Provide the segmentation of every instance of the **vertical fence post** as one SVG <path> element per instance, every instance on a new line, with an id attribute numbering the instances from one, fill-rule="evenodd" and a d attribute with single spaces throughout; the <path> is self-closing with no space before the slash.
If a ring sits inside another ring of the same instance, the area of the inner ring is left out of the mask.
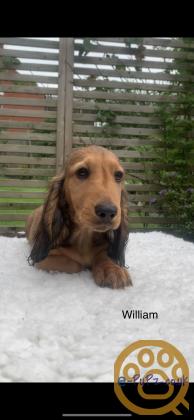
<path id="1" fill-rule="evenodd" d="M 74 44 L 74 38 L 60 38 L 59 45 L 59 66 L 58 89 L 57 114 L 57 131 L 56 154 L 56 173 L 59 173 L 63 168 L 66 160 L 72 148 L 72 120 L 73 98 L 73 66 Z"/>

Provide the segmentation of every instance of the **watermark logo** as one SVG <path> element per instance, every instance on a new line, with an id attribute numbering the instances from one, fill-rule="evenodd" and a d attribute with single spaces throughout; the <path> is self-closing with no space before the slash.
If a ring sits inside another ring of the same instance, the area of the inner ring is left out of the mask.
<path id="1" fill-rule="evenodd" d="M 189 405 L 185 398 L 189 385 L 189 369 L 186 360 L 180 351 L 174 345 L 162 340 L 140 340 L 133 343 L 123 350 L 115 361 L 114 370 L 114 390 L 118 398 L 123 405 L 132 412 L 141 415 L 162 415 L 171 411 L 177 415 L 182 414 L 177 407 L 182 403 L 187 410 L 189 410 Z M 127 388 L 129 383 L 137 383 L 138 403 L 132 397 L 132 393 L 127 392 Z M 165 384 L 165 392 L 159 392 L 160 388 L 156 386 L 161 383 Z M 149 388 L 148 383 L 154 384 L 154 393 L 148 393 Z"/>

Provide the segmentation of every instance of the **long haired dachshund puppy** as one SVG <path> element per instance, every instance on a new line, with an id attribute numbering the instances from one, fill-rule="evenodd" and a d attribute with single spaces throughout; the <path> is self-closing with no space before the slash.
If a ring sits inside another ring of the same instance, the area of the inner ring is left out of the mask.
<path id="1" fill-rule="evenodd" d="M 63 172 L 52 179 L 49 191 L 44 205 L 38 208 L 28 217 L 26 225 L 26 235 L 32 247 L 31 253 L 28 259 L 29 263 L 40 269 L 51 271 L 59 271 L 69 273 L 79 272 L 87 268 L 91 269 L 95 281 L 100 287 L 122 288 L 133 284 L 126 268 L 124 255 L 129 233 L 128 228 L 128 217 L 127 194 L 124 189 L 124 171 L 116 156 L 109 150 L 95 145 L 74 150 L 70 155 Z"/>

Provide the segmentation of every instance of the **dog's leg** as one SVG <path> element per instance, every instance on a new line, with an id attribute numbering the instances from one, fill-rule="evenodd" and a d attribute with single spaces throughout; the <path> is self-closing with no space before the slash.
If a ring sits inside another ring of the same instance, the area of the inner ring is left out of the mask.
<path id="1" fill-rule="evenodd" d="M 56 271 L 70 273 L 77 273 L 83 270 L 84 269 L 83 265 L 66 255 L 65 254 L 65 248 L 57 248 L 59 249 L 51 250 L 49 254 L 45 259 L 40 262 L 35 264 L 35 266 L 39 269 L 41 269 L 47 271 Z"/>
<path id="2" fill-rule="evenodd" d="M 102 251 L 95 257 L 92 266 L 92 271 L 95 282 L 101 287 L 108 287 L 116 289 L 119 288 L 123 288 L 127 286 L 132 286 L 132 281 L 130 276 L 126 268 L 121 267 L 112 261 L 107 255 L 105 251 Z"/>
<path id="3" fill-rule="evenodd" d="M 77 273 L 83 270 L 83 266 L 75 261 L 72 260 L 67 257 L 63 256 L 49 256 L 40 262 L 35 264 L 35 266 L 39 269 L 41 269 L 47 271 L 54 271 L 70 273 Z"/>

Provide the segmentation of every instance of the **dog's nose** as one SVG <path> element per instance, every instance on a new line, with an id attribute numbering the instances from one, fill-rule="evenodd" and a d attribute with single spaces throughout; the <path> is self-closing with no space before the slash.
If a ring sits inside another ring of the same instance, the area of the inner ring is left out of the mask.
<path id="1" fill-rule="evenodd" d="M 111 222 L 113 218 L 114 218 L 117 213 L 117 209 L 115 205 L 107 203 L 102 203 L 95 206 L 95 212 L 98 217 L 99 217 L 102 222 L 106 223 Z"/>

